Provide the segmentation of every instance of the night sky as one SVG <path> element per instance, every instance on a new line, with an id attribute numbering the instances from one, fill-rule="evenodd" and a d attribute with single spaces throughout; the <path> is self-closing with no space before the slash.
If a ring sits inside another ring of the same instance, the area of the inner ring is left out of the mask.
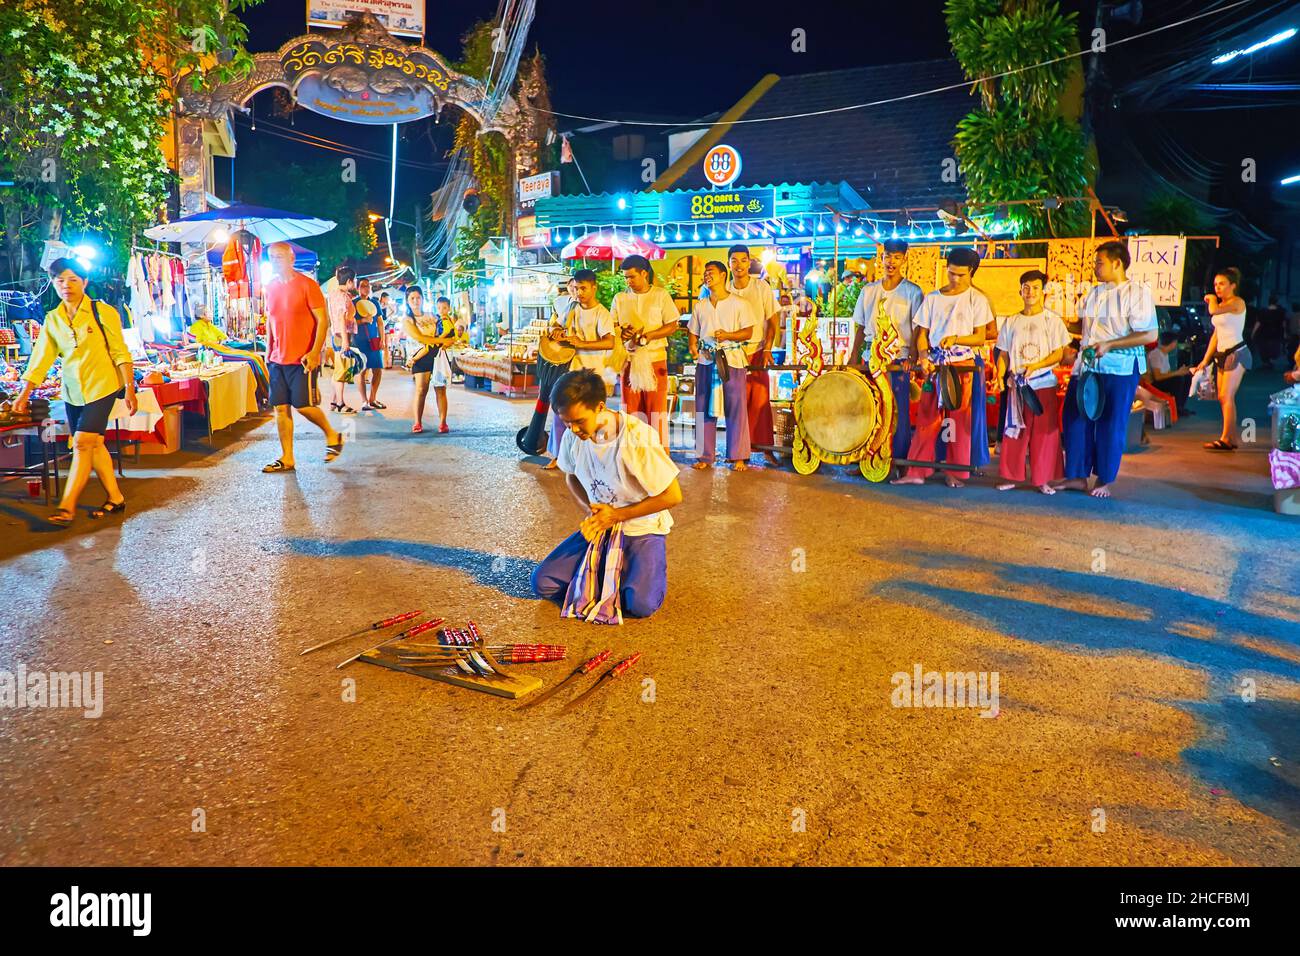
<path id="1" fill-rule="evenodd" d="M 540 48 L 546 59 L 554 110 L 588 116 L 683 121 L 727 109 L 768 71 L 785 75 L 950 56 L 941 0 L 776 3 L 768 0 L 721 4 L 689 0 L 656 0 L 635 4 L 539 0 L 527 51 Z M 1222 187 L 1243 156 L 1257 156 L 1267 173 L 1258 190 L 1262 202 L 1281 169 L 1299 165 L 1292 124 L 1282 122 L 1276 107 L 1253 123 L 1248 111 L 1189 112 L 1187 102 L 1151 128 L 1161 137 L 1182 141 L 1217 167 L 1209 195 L 1226 205 L 1250 205 L 1252 198 Z M 259 130 L 252 132 L 248 116 L 236 116 L 239 151 L 233 182 L 238 197 L 240 165 L 322 158 L 338 161 L 344 154 L 320 150 L 283 137 L 308 133 L 358 151 L 358 171 L 369 192 L 370 208 L 387 210 L 391 127 L 364 127 L 297 109 L 288 130 L 271 129 L 291 122 L 272 113 L 273 93 L 265 92 L 254 100 Z M 1212 34 L 1220 45 L 1251 34 L 1250 18 L 1285 11 L 1289 3 L 1257 0 L 1240 11 L 1127 45 L 1119 58 L 1104 61 L 1116 80 L 1140 78 L 1144 72 L 1186 61 L 1195 74 L 1171 82 L 1185 91 L 1195 82 L 1261 79 L 1295 81 L 1300 65 L 1300 41 L 1223 70 L 1200 67 L 1207 48 L 1184 46 Z M 440 184 L 456 111 L 450 110 L 440 126 L 427 119 L 400 126 L 399 156 L 418 165 L 399 168 L 396 218 L 412 220 L 416 202 L 427 203 L 429 193 Z M 460 56 L 459 38 L 474 21 L 495 16 L 494 0 L 429 2 L 425 44 L 450 60 Z M 304 0 L 269 0 L 241 15 L 250 26 L 249 50 L 269 51 L 305 30 Z M 1146 0 L 1141 25 L 1117 25 L 1120 36 L 1205 12 L 1206 0 Z M 1080 41 L 1086 45 L 1097 5 L 1089 0 L 1064 0 L 1062 7 L 1079 15 Z M 217 161 L 217 193 L 224 199 L 230 192 L 230 163 Z M 791 51 L 791 30 L 806 30 L 807 53 Z M 585 121 L 559 118 L 560 131 L 586 126 Z M 408 229 L 393 239 L 409 241 Z M 1218 109 L 1212 100 L 1199 109 Z"/>
<path id="2" fill-rule="evenodd" d="M 804 3 L 800 14 L 791 13 L 797 5 L 752 2 L 725 14 L 698 0 L 665 0 L 637 5 L 585 3 L 540 0 L 527 52 L 539 46 L 546 58 L 554 109 L 575 114 L 684 121 L 728 108 L 766 72 L 787 74 L 949 56 L 941 2 L 926 0 L 906 6 L 895 3 Z M 344 155 L 317 149 L 283 138 L 289 119 L 272 115 L 273 94 L 267 91 L 254 99 L 258 130 L 253 133 L 247 115 L 235 119 L 240 152 L 235 171 L 235 192 L 239 191 L 239 164 L 290 161 L 309 155 L 341 160 Z M 476 21 L 496 15 L 492 0 L 464 0 L 454 3 L 429 3 L 425 44 L 450 60 L 459 56 L 461 35 Z M 251 30 L 247 48 L 254 52 L 270 51 L 305 29 L 303 0 L 267 0 L 241 15 Z M 370 128 L 296 110 L 288 134 L 306 133 L 389 156 L 391 128 Z M 452 122 L 435 127 L 431 120 L 403 125 L 398 155 L 425 164 L 440 163 L 449 144 Z M 399 168 L 397 218 L 410 220 L 414 205 L 441 183 L 441 169 Z M 388 161 L 359 156 L 358 170 L 369 189 L 372 207 L 387 209 Z M 229 163 L 218 160 L 218 195 L 226 199 L 230 189 Z M 791 52 L 791 30 L 806 30 L 807 53 Z M 561 131 L 586 124 L 560 118 Z"/>

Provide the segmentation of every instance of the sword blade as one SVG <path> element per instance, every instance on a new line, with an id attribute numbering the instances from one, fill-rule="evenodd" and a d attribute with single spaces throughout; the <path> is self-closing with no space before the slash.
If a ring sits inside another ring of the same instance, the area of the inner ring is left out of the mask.
<path id="1" fill-rule="evenodd" d="M 575 670 L 548 689 L 543 691 L 531 699 L 520 705 L 519 710 L 526 709 L 542 702 L 548 699 L 560 690 L 568 683 L 581 674 L 581 668 Z"/>

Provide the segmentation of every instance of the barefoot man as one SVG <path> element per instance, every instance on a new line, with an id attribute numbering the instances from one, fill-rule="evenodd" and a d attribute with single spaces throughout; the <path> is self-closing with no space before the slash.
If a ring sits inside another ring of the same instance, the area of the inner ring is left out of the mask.
<path id="1" fill-rule="evenodd" d="M 915 358 L 913 321 L 924 300 L 923 289 L 903 276 L 907 260 L 908 246 L 906 240 L 890 238 L 883 242 L 883 275 L 880 280 L 864 285 L 855 306 L 853 318 L 853 336 L 849 354 L 850 365 L 862 362 L 863 345 L 873 341 L 877 333 L 876 325 L 879 310 L 883 307 L 891 318 L 898 334 L 898 345 L 887 370 L 897 409 L 897 422 L 892 444 L 892 456 L 896 459 L 907 458 L 911 436 L 910 413 L 910 373 L 906 368 Z"/>
<path id="2" fill-rule="evenodd" d="M 1049 483 L 1063 476 L 1060 430 L 1060 401 L 1055 367 L 1061 362 L 1070 338 L 1068 330 L 1059 315 L 1043 307 L 1046 275 L 1037 269 L 1022 273 L 1020 283 L 1023 311 L 1004 319 L 997 340 L 998 353 L 994 386 L 999 390 L 1005 381 L 1007 389 L 1006 417 L 999 459 L 1000 491 L 1010 490 L 1026 479 L 1026 452 L 1029 458 L 1029 480 L 1043 495 L 1055 494 L 1055 488 Z M 1041 409 L 1037 414 L 1022 398 L 1021 387 L 1027 385 L 1033 392 Z"/>
<path id="3" fill-rule="evenodd" d="M 1089 493 L 1094 497 L 1107 498 L 1118 474 L 1126 442 L 1128 417 L 1141 375 L 1147 369 L 1144 345 L 1156 341 L 1158 335 L 1157 316 L 1149 288 L 1127 279 L 1126 271 L 1131 261 L 1126 243 L 1111 241 L 1098 246 L 1094 266 L 1099 284 L 1089 290 L 1078 310 L 1082 325 L 1082 347 L 1066 394 L 1062 417 L 1066 480 L 1057 484 L 1059 488 L 1089 491 L 1089 479 L 1094 473 L 1098 480 Z M 1081 413 L 1077 400 L 1079 377 L 1086 361 L 1099 376 L 1104 401 L 1100 416 L 1094 421 Z"/>
<path id="4" fill-rule="evenodd" d="M 295 467 L 292 409 L 321 430 L 326 438 L 326 463 L 335 460 L 342 451 L 344 439 L 331 425 L 319 406 L 318 373 L 329 324 L 324 295 L 314 279 L 294 270 L 294 251 L 288 243 L 275 243 L 267 250 L 275 274 L 265 288 L 268 344 L 267 362 L 271 403 L 274 408 L 282 455 L 262 469 L 265 473 L 293 471 Z"/>
<path id="5" fill-rule="evenodd" d="M 951 250 L 946 258 L 948 285 L 926 295 L 913 321 L 920 366 L 933 387 L 920 398 L 916 430 L 906 457 L 915 460 L 934 461 L 940 438 L 947 444 L 946 461 L 967 466 L 971 460 L 972 397 L 976 392 L 972 378 L 977 372 L 974 350 L 993 336 L 994 319 L 986 296 L 972 285 L 972 279 L 979 265 L 980 257 L 973 249 L 962 247 Z M 959 383 L 957 399 L 952 408 L 943 406 L 943 390 L 939 372 L 956 374 Z M 922 484 L 935 470 L 928 467 L 909 467 L 903 477 L 894 480 L 893 484 Z M 962 487 L 970 472 L 953 470 L 944 474 L 948 487 Z"/>

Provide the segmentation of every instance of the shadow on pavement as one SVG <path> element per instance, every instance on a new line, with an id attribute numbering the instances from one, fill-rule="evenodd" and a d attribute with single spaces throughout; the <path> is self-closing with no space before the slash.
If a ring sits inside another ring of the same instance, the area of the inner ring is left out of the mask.
<path id="1" fill-rule="evenodd" d="M 1198 775 L 1229 790 L 1236 799 L 1293 828 L 1300 829 L 1300 774 L 1294 762 L 1295 755 L 1300 752 L 1300 701 L 1259 699 L 1248 704 L 1237 697 L 1226 697 L 1221 700 L 1183 704 L 1185 708 L 1207 726 L 1214 727 L 1214 736 L 1203 739 L 1195 746 L 1184 751 L 1182 756 Z M 1270 757 L 1278 760 L 1280 766 L 1270 763 Z"/>
<path id="2" fill-rule="evenodd" d="M 367 539 L 337 542 L 298 538 L 288 538 L 262 546 L 264 550 L 274 553 L 294 553 L 314 557 L 389 557 L 463 571 L 473 577 L 477 583 L 497 590 L 509 597 L 536 599 L 531 587 L 530 576 L 536 562 L 520 558 L 489 554 L 468 549 L 430 545 L 425 543 L 387 539 Z"/>
<path id="3" fill-rule="evenodd" d="M 1246 671 L 1300 682 L 1300 665 L 1295 658 L 1231 642 L 1231 635 L 1243 634 L 1294 647 L 1300 646 L 1300 623 L 1239 608 L 1232 604 L 1136 580 L 902 548 L 889 554 L 904 565 L 906 576 L 880 582 L 872 589 L 880 596 L 951 617 L 975 618 L 1006 636 L 1027 641 L 1104 652 L 1140 652 L 1209 672 L 1212 679 L 1211 697 L 1201 701 L 1168 701 L 1194 715 L 1203 728 L 1200 739 L 1182 754 L 1191 770 L 1209 785 L 1228 789 L 1234 798 L 1290 826 L 1300 826 L 1300 787 L 1292 761 L 1300 748 L 1300 703 L 1283 699 L 1242 701 L 1240 680 Z M 1021 588 L 1041 589 L 1043 597 L 1037 601 L 989 592 L 987 576 Z M 1054 593 L 1095 601 L 1112 613 L 1089 614 L 1051 602 Z M 1112 612 L 1117 605 L 1134 609 L 1135 614 L 1119 620 Z M 958 585 L 964 577 L 972 581 L 969 591 Z M 1214 636 L 1202 638 L 1188 636 L 1188 631 Z M 953 571 L 940 580 L 934 572 Z"/>
<path id="4" fill-rule="evenodd" d="M 1218 681 L 1234 681 L 1241 670 L 1255 670 L 1300 682 L 1300 662 L 1222 640 L 1191 638 L 1184 632 L 1190 628 L 1215 633 L 1230 631 L 1300 646 L 1300 623 L 1245 610 L 1228 603 L 1132 579 L 908 549 L 890 550 L 889 558 L 911 564 L 915 570 L 945 570 L 959 572 L 945 577 L 947 584 L 935 582 L 932 575 L 916 575 L 879 582 L 873 589 L 880 596 L 944 613 L 954 611 L 983 620 L 990 627 L 1014 638 L 1041 643 L 1067 643 L 1098 651 L 1139 651 L 1208 671 Z M 955 585 L 964 573 L 976 580 L 989 575 L 1016 586 L 1064 592 L 1112 606 L 1118 604 L 1140 610 L 1145 616 L 1117 620 L 1113 613 L 1090 614 L 1052 604 L 991 593 L 982 582 L 967 590 Z"/>

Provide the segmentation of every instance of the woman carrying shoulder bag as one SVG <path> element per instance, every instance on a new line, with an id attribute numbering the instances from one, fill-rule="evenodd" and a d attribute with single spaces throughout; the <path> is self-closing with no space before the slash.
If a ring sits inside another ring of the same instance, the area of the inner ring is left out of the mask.
<path id="1" fill-rule="evenodd" d="M 53 524 L 64 526 L 71 524 L 80 495 L 93 469 L 108 495 L 103 505 L 89 512 L 92 519 L 123 512 L 126 506 L 104 438 L 113 404 L 121 397 L 132 416 L 138 409 L 131 357 L 124 340 L 121 318 L 115 309 L 86 295 L 86 272 L 74 259 L 58 258 L 49 266 L 48 273 L 62 304 L 47 314 L 24 374 L 24 384 L 14 404 L 14 411 L 25 414 L 32 390 L 43 381 L 56 358 L 62 360 L 62 389 L 68 426 L 73 438 L 73 457 L 60 506 L 47 518 Z"/>
<path id="2" fill-rule="evenodd" d="M 1193 370 L 1194 375 L 1212 364 L 1216 367 L 1217 393 L 1223 416 L 1222 434 L 1219 438 L 1202 446 L 1209 450 L 1228 451 L 1237 450 L 1239 437 L 1235 397 L 1245 372 L 1251 365 L 1250 351 L 1244 338 L 1246 305 L 1237 293 L 1241 278 L 1240 270 L 1230 267 L 1217 273 L 1214 278 L 1215 292 L 1204 297 L 1214 329 L 1204 357 Z"/>

